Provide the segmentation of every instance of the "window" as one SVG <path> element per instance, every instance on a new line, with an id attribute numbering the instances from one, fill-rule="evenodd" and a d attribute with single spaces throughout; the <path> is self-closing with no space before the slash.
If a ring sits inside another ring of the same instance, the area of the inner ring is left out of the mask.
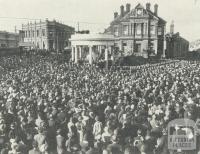
<path id="1" fill-rule="evenodd" d="M 151 25 L 150 29 L 150 33 L 153 35 L 155 35 L 155 26 L 153 25 Z"/>
<path id="2" fill-rule="evenodd" d="M 136 24 L 136 35 L 141 35 L 141 24 L 139 23 L 140 24 Z"/>
<path id="3" fill-rule="evenodd" d="M 42 29 L 42 36 L 45 36 L 45 29 Z"/>
<path id="4" fill-rule="evenodd" d="M 143 10 L 141 9 L 137 9 L 137 16 L 142 16 L 143 12 Z"/>
<path id="5" fill-rule="evenodd" d="M 6 44 L 1 44 L 1 47 L 6 47 Z"/>
<path id="6" fill-rule="evenodd" d="M 158 30 L 158 35 L 162 35 L 162 27 L 159 27 Z"/>
<path id="7" fill-rule="evenodd" d="M 136 45 L 135 43 L 135 48 L 134 52 L 139 53 L 137 52 L 141 52 L 141 44 L 137 43 Z"/>
<path id="8" fill-rule="evenodd" d="M 49 33 L 49 37 L 53 37 L 53 32 L 50 31 Z"/>
<path id="9" fill-rule="evenodd" d="M 123 43 L 123 46 L 127 46 L 127 43 Z"/>
<path id="10" fill-rule="evenodd" d="M 45 43 L 43 41 L 43 49 L 45 49 Z"/>
<path id="11" fill-rule="evenodd" d="M 37 30 L 37 37 L 39 37 L 39 30 Z"/>
<path id="12" fill-rule="evenodd" d="M 124 25 L 123 28 L 123 35 L 128 35 L 128 25 Z"/>
<path id="13" fill-rule="evenodd" d="M 117 36 L 118 36 L 119 32 L 118 34 L 118 28 L 116 26 L 114 29 L 114 35 Z"/>
<path id="14" fill-rule="evenodd" d="M 34 38 L 34 31 L 32 31 L 32 35 Z"/>
<path id="15" fill-rule="evenodd" d="M 150 52 L 151 54 L 155 54 L 155 46 L 154 42 L 150 42 Z"/>

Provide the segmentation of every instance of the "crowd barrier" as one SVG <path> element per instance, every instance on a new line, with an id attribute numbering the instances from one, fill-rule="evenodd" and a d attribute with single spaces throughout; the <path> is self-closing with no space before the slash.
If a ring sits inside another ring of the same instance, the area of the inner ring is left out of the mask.
<path id="1" fill-rule="evenodd" d="M 168 65 L 170 65 L 174 67 L 179 66 L 176 64 L 185 63 L 185 62 L 188 63 L 193 64 L 200 63 L 199 61 L 195 61 L 183 60 L 166 60 L 166 61 L 158 63 L 152 64 L 147 64 L 135 66 L 118 66 L 114 67 L 118 70 L 123 71 L 131 71 L 129 72 L 140 70 L 152 69 L 156 67 L 160 67 Z"/>

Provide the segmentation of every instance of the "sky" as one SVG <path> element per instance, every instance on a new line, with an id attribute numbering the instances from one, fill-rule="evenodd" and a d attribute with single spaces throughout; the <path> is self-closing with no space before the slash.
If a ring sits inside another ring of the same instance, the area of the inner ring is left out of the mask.
<path id="1" fill-rule="evenodd" d="M 40 19 L 45 20 L 47 17 L 50 21 L 54 19 L 68 25 L 78 28 L 78 21 L 80 30 L 85 30 L 89 29 L 92 33 L 98 32 L 102 32 L 108 27 L 114 16 L 114 12 L 120 12 L 120 5 L 125 5 L 130 2 L 132 10 L 139 2 L 145 7 L 146 3 L 150 1 L 152 10 L 155 3 L 159 4 L 158 11 L 158 15 L 167 21 L 167 32 L 169 32 L 169 26 L 173 19 L 175 26 L 175 32 L 179 32 L 181 36 L 185 38 L 190 41 L 200 39 L 200 0 L 0 0 L 0 30 L 14 32 L 16 26 L 17 30 L 21 29 L 21 25 L 25 24 L 29 21 L 36 22 L 34 21 Z"/>

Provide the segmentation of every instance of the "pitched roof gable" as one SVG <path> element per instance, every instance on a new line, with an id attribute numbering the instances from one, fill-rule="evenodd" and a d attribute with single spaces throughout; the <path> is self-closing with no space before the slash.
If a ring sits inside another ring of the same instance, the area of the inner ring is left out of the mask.
<path id="1" fill-rule="evenodd" d="M 158 22 L 165 23 L 166 23 L 166 21 L 160 17 L 158 16 L 150 10 L 148 10 L 145 8 L 139 3 L 138 3 L 135 8 L 130 11 L 131 12 L 126 13 L 123 17 L 119 15 L 119 16 L 114 19 L 111 23 L 112 24 L 116 24 L 122 21 L 127 21 L 129 19 L 130 15 L 134 14 L 135 15 L 136 8 L 137 9 L 141 9 L 145 10 L 145 11 L 147 14 L 152 16 L 158 19 L 160 21 Z"/>

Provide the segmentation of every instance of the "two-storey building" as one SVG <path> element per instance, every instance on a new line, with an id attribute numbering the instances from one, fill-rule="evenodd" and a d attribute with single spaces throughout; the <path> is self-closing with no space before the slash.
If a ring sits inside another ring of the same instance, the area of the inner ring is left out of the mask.
<path id="1" fill-rule="evenodd" d="M 156 3 L 154 6 L 154 11 L 151 11 L 151 4 L 147 2 L 146 7 L 146 8 L 139 4 L 133 9 L 131 11 L 131 6 L 130 4 L 126 4 L 126 9 L 125 11 L 123 4 L 120 8 L 120 13 L 119 15 L 116 11 L 114 14 L 114 19 L 110 24 L 110 25 L 105 31 L 105 33 L 113 34 L 115 37 L 115 45 L 118 49 L 120 51 L 126 55 L 132 55 L 132 54 L 145 57 L 147 58 L 151 55 L 160 57 L 164 55 L 165 49 L 165 37 L 166 21 L 162 19 L 162 18 L 158 16 L 158 6 Z"/>
<path id="2" fill-rule="evenodd" d="M 4 31 L 0 31 L 0 49 L 3 48 L 16 48 L 18 47 L 19 39 L 19 34 L 15 33 L 8 32 Z"/>
<path id="3" fill-rule="evenodd" d="M 59 51 L 62 50 L 66 47 L 69 46 L 69 39 L 74 32 L 75 31 L 74 28 L 55 21 L 56 20 L 52 21 L 46 20 L 45 21 L 35 22 L 34 23 L 30 22 L 29 23 L 25 25 L 23 23 L 22 28 L 21 35 L 20 39 L 23 43 L 32 44 L 33 47 L 37 49 L 55 50 Z"/>

